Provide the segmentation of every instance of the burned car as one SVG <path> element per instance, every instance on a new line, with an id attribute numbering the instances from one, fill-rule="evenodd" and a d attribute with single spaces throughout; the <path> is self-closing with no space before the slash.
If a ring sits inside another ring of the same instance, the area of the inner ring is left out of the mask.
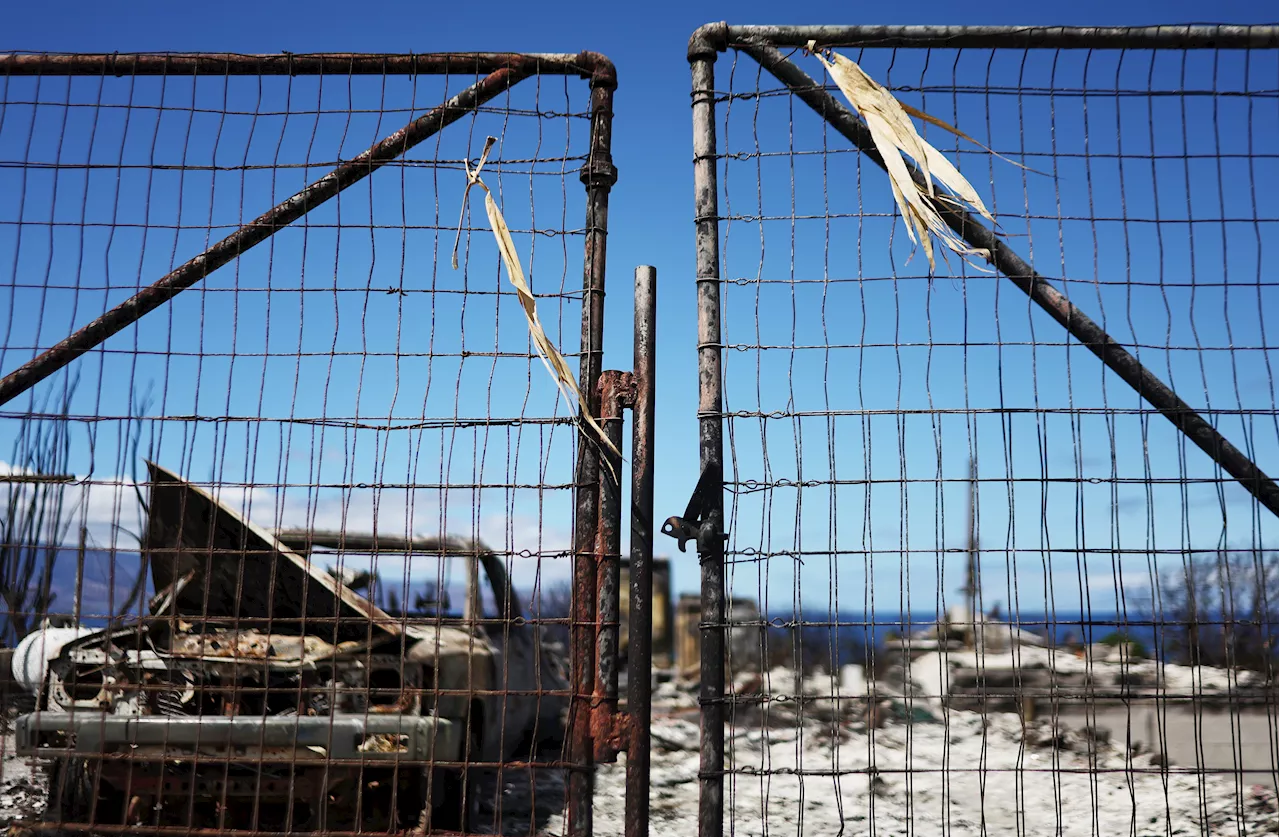
<path id="1" fill-rule="evenodd" d="M 317 532 L 268 532 L 243 519 L 204 490 L 149 462 L 151 482 L 144 555 L 156 592 L 146 616 L 68 642 L 48 664 L 36 711 L 17 719 L 18 751 L 47 759 L 50 767 L 49 821 L 101 825 L 309 830 L 468 829 L 478 813 L 481 777 L 488 768 L 562 741 L 568 698 L 563 649 L 547 642 L 540 627 L 523 618 L 502 561 L 484 546 L 457 539 L 392 539 Z M 464 566 L 463 603 L 455 611 L 445 595 L 419 596 L 416 608 L 391 613 L 354 591 L 351 580 L 317 567 L 312 551 L 325 547 L 374 554 L 399 552 Z"/>

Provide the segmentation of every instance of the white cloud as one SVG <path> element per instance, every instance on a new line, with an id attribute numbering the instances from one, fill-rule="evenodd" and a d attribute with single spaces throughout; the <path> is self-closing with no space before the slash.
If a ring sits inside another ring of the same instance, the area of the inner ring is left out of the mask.
<path id="1" fill-rule="evenodd" d="M 362 488 L 324 491 L 224 484 L 208 487 L 219 502 L 265 529 L 300 528 L 394 535 L 436 536 L 447 535 L 479 540 L 503 555 L 514 585 L 526 597 L 536 588 L 568 580 L 572 561 L 554 556 L 571 550 L 572 537 L 567 516 L 560 525 L 548 525 L 549 519 L 521 513 L 493 514 L 486 509 L 477 517 L 473 508 L 454 500 L 443 514 L 437 491 Z M 64 547 L 76 545 L 83 525 L 90 548 L 132 551 L 137 548 L 137 538 L 145 524 L 134 481 L 126 476 L 81 478 L 75 483 L 43 489 L 63 492 L 65 518 L 71 524 L 60 538 Z M 435 562 L 414 558 L 406 573 L 405 557 L 384 553 L 377 558 L 377 569 L 384 579 L 419 578 L 436 574 Z M 33 485 L 2 484 L 0 492 L 32 492 Z M 369 567 L 370 559 L 352 555 L 348 567 Z M 0 460 L 0 476 L 15 473 L 18 469 Z"/>

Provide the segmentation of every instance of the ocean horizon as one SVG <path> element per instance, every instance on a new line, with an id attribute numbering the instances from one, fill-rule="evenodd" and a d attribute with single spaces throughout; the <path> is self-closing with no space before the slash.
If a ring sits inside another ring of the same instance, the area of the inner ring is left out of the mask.
<path id="1" fill-rule="evenodd" d="M 51 579 L 54 598 L 49 614 L 77 617 L 80 624 L 94 628 L 138 616 L 153 593 L 149 578 L 141 595 L 126 604 L 142 562 L 138 551 L 86 549 L 82 573 L 75 549 L 57 550 Z M 937 622 L 942 608 L 886 609 L 867 613 L 844 608 L 833 611 L 827 606 L 805 607 L 772 610 L 752 621 L 765 623 L 773 633 L 799 628 L 807 645 L 815 650 L 825 644 L 834 650 L 839 664 L 860 661 L 865 646 L 883 647 L 887 638 L 917 632 Z M 1097 642 L 1114 633 L 1122 633 L 1157 656 L 1173 630 L 1186 630 L 1180 619 L 1158 617 L 1139 605 L 1121 613 L 1114 610 L 1031 610 L 1002 606 L 998 619 L 1045 638 L 1050 645 Z M 9 613 L 0 613 L 0 637 L 13 644 L 18 639 L 11 635 Z M 455 603 L 463 601 L 462 589 L 447 589 Z M 529 591 L 517 590 L 519 597 L 527 602 Z M 1278 626 L 1273 622 L 1266 626 L 1275 634 Z M 1204 620 L 1211 626 L 1214 619 Z"/>

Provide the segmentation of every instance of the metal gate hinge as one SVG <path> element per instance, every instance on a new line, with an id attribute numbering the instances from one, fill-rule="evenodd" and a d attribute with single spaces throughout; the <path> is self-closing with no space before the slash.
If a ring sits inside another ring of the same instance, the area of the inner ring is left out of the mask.
<path id="1" fill-rule="evenodd" d="M 617 182 L 618 173 L 609 156 L 605 155 L 592 154 L 581 169 L 579 178 L 582 183 L 589 188 L 600 186 L 611 187 Z"/>
<path id="2" fill-rule="evenodd" d="M 662 526 L 662 533 L 678 540 L 678 547 L 683 553 L 689 540 L 699 541 L 702 527 L 715 507 L 715 493 L 722 490 L 721 468 L 714 466 L 707 466 L 702 472 L 683 517 L 675 516 L 669 517 Z M 727 534 L 719 533 L 719 537 L 727 541 Z"/>
<path id="3" fill-rule="evenodd" d="M 593 742 L 593 750 L 595 761 L 602 763 L 615 762 L 619 753 L 628 751 L 633 737 L 633 722 L 630 713 L 610 709 L 603 705 L 596 705 L 591 709 L 590 729 Z"/>
<path id="4" fill-rule="evenodd" d="M 629 751 L 632 738 L 632 731 L 633 727 L 632 718 L 629 712 L 614 712 L 610 719 L 610 726 L 607 737 L 606 746 L 615 754 Z"/>
<path id="5" fill-rule="evenodd" d="M 606 370 L 601 373 L 597 387 L 602 403 L 608 401 L 616 399 L 621 407 L 625 409 L 634 409 L 637 397 L 637 385 L 633 373 L 614 370 Z"/>

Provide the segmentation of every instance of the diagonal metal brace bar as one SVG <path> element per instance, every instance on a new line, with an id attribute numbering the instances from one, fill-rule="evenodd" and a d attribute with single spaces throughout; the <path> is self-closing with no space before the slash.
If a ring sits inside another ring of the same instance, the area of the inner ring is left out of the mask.
<path id="1" fill-rule="evenodd" d="M 315 208 L 361 180 L 520 81 L 537 72 L 537 61 L 531 58 L 498 69 L 311 184 L 112 309 L 0 380 L 0 405 L 3 405 L 185 290 Z"/>
<path id="2" fill-rule="evenodd" d="M 1041 275 L 998 236 L 969 213 L 943 202 L 935 203 L 948 225 L 971 246 L 989 250 L 992 264 L 1161 413 L 1272 512 L 1280 515 L 1280 490 L 1272 479 L 1170 388 Z M 775 47 L 760 43 L 743 43 L 737 45 L 883 169 L 884 164 L 864 123 Z M 913 176 L 922 183 L 920 172 L 913 170 Z"/>

